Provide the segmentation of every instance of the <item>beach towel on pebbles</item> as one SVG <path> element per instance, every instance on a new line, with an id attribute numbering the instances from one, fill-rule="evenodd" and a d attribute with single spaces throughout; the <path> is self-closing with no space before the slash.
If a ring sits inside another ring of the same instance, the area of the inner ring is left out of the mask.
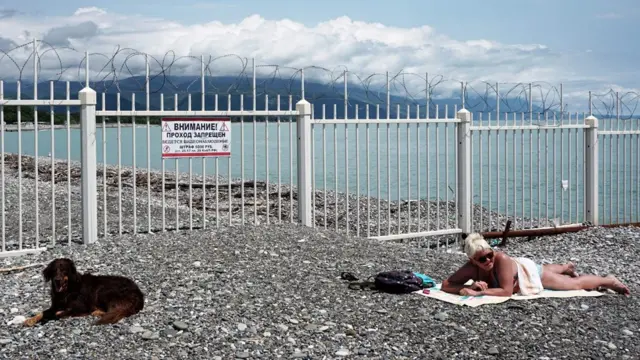
<path id="1" fill-rule="evenodd" d="M 509 300 L 528 300 L 542 298 L 559 298 L 582 297 L 596 297 L 604 295 L 604 292 L 580 290 L 562 291 L 557 291 L 545 289 L 534 295 L 529 295 L 515 294 L 510 297 L 504 297 L 483 295 L 479 296 L 464 296 L 447 293 L 441 290 L 441 284 L 437 284 L 436 286 L 429 289 L 416 291 L 415 294 L 462 306 L 476 307 L 482 305 L 497 304 L 505 302 Z"/>

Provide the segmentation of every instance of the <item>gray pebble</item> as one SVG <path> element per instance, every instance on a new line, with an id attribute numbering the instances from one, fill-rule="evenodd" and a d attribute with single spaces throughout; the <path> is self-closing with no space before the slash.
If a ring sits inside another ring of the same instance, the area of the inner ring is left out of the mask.
<path id="1" fill-rule="evenodd" d="M 499 351 L 497 347 L 495 346 L 493 346 L 488 349 L 488 353 L 491 355 L 498 355 L 499 353 Z"/>
<path id="2" fill-rule="evenodd" d="M 12 342 L 12 340 L 11 339 L 7 339 L 4 338 L 0 339 L 0 345 L 6 345 Z"/>
<path id="3" fill-rule="evenodd" d="M 243 323 L 239 323 L 237 326 L 237 329 L 242 332 L 246 330 L 247 330 L 247 325 Z"/>
<path id="4" fill-rule="evenodd" d="M 148 340 L 154 340 L 159 338 L 159 334 L 156 332 L 150 331 L 146 330 L 148 331 L 143 332 L 141 336 L 143 339 Z"/>
<path id="5" fill-rule="evenodd" d="M 135 326 L 131 326 L 129 329 L 131 333 L 138 333 L 146 331 L 142 328 L 142 327 L 134 325 Z"/>
<path id="6" fill-rule="evenodd" d="M 188 328 L 188 324 L 184 323 L 186 322 L 178 321 L 174 321 L 173 323 L 173 327 L 178 330 L 187 330 Z"/>
<path id="7" fill-rule="evenodd" d="M 245 359 L 250 357 L 250 353 L 246 351 L 241 351 L 243 352 L 238 352 L 236 353 L 236 357 L 241 359 Z"/>
<path id="8" fill-rule="evenodd" d="M 438 313 L 434 315 L 434 317 L 437 320 L 442 321 L 446 321 L 448 318 L 449 317 L 447 313 L 441 312 Z"/>
<path id="9" fill-rule="evenodd" d="M 341 348 L 343 349 L 338 350 L 335 354 L 337 356 L 344 357 L 350 355 L 350 351 L 347 349 Z"/>
<path id="10" fill-rule="evenodd" d="M 627 329 L 623 329 L 622 332 L 624 335 L 629 336 L 633 336 L 633 332 Z"/>
<path id="11" fill-rule="evenodd" d="M 179 335 L 179 332 L 177 330 L 173 329 L 168 329 L 164 331 L 164 334 L 168 337 L 175 337 Z"/>

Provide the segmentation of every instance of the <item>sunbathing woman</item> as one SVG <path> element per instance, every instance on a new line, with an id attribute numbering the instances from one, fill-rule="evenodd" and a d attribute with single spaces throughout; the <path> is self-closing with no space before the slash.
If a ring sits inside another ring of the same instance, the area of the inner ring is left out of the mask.
<path id="1" fill-rule="evenodd" d="M 613 290 L 621 294 L 629 295 L 630 291 L 625 285 L 614 276 L 578 275 L 575 271 L 575 267 L 573 263 L 540 265 L 527 258 L 513 258 L 502 252 L 495 252 L 480 234 L 474 233 L 465 238 L 464 250 L 469 258 L 468 262 L 442 283 L 442 290 L 449 293 L 471 296 L 485 295 L 498 296 L 510 296 L 515 293 L 519 293 L 523 295 L 536 295 L 544 289 L 557 290 L 593 290 L 601 287 Z M 472 279 L 474 282 L 469 286 L 463 285 Z"/>

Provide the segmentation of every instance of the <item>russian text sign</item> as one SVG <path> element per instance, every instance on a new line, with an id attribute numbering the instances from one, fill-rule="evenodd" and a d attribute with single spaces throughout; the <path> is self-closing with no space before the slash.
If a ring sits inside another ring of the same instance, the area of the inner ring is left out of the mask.
<path id="1" fill-rule="evenodd" d="M 162 158 L 190 157 L 222 157 L 231 155 L 231 123 L 230 118 L 212 118 L 181 117 L 179 118 L 162 118 Z"/>

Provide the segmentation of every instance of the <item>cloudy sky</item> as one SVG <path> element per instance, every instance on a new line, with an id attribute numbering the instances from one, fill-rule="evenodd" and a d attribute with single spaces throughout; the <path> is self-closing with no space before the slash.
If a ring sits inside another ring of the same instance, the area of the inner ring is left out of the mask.
<path id="1" fill-rule="evenodd" d="M 291 0 L 179 1 L 172 0 L 136 1 L 113 0 L 105 2 L 66 0 L 49 7 L 48 0 L 11 1 L 0 0 L 0 50 L 8 50 L 37 38 L 57 47 L 69 46 L 79 50 L 105 54 L 112 54 L 118 46 L 131 48 L 160 57 L 171 50 L 179 56 L 204 54 L 216 56 L 231 54 L 249 58 L 256 57 L 258 62 L 298 68 L 315 65 L 330 69 L 344 67 L 360 75 L 400 71 L 435 74 L 451 79 L 470 82 L 484 81 L 506 83 L 529 82 L 563 83 L 568 94 L 583 94 L 590 89 L 597 92 L 609 89 L 633 90 L 640 87 L 640 71 L 637 66 L 640 49 L 636 36 L 640 15 L 640 0 L 530 0 L 526 2 L 461 0 L 455 1 L 402 0 L 334 0 L 312 1 Z M 3 76 L 18 68 L 5 57 L 0 62 Z M 11 51 L 12 60 L 23 61 L 29 53 L 25 48 Z M 55 68 L 56 61 L 51 53 L 43 65 Z M 221 63 L 219 70 L 233 72 L 232 65 Z M 70 55 L 62 55 L 69 62 Z"/>

